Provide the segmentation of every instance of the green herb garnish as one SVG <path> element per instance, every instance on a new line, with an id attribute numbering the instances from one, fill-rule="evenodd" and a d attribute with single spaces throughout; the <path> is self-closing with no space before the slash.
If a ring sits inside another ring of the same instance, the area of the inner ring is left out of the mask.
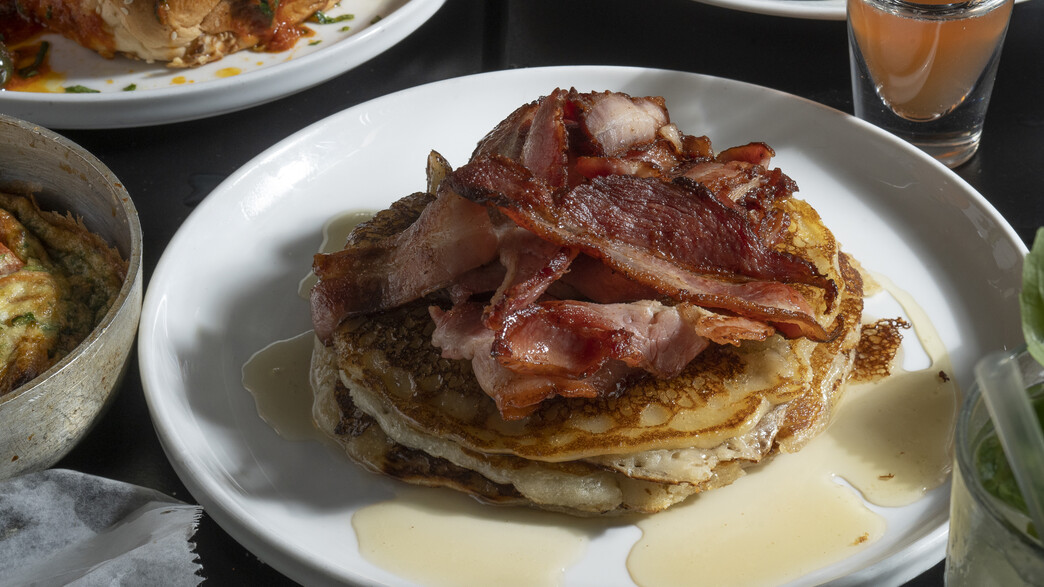
<path id="1" fill-rule="evenodd" d="M 97 90 L 93 89 L 80 85 L 76 85 L 70 86 L 64 88 L 65 93 L 101 93 Z"/>
<path id="2" fill-rule="evenodd" d="M 1039 363 L 1044 365 L 1044 227 L 1038 229 L 1031 249 L 1024 261 L 1019 302 L 1024 337 L 1029 354 Z M 984 489 L 999 500 L 1023 514 L 1028 516 L 1028 508 L 996 433 L 991 430 L 975 449 L 975 468 Z M 1044 427 L 1044 384 L 1037 384 L 1027 390 L 1039 423 Z M 1039 537 L 1038 529 L 1029 521 L 1026 531 L 1030 536 Z"/>
<path id="3" fill-rule="evenodd" d="M 1025 515 L 1028 515 L 1028 508 L 1009 464 L 998 436 L 992 432 L 976 447 L 974 460 L 976 471 L 984 489 L 996 498 Z M 1033 401 L 1033 407 L 1039 422 L 1044 422 L 1044 385 L 1036 385 L 1027 391 Z M 1032 522 L 1028 522 L 1026 529 L 1028 535 L 1039 538 L 1039 534 Z"/>
<path id="4" fill-rule="evenodd" d="M 355 19 L 354 14 L 345 14 L 333 17 L 327 15 L 321 11 L 316 11 L 309 20 L 318 24 L 332 24 Z"/>
<path id="5" fill-rule="evenodd" d="M 39 68 L 43 63 L 49 50 L 50 44 L 48 41 L 42 41 L 33 62 L 29 65 L 18 70 L 18 75 L 24 78 L 28 78 L 33 77 L 39 74 Z"/>
<path id="6" fill-rule="evenodd" d="M 274 17 L 277 8 L 280 0 L 260 0 L 259 7 L 260 12 L 270 19 Z"/>
<path id="7" fill-rule="evenodd" d="M 1023 271 L 1023 285 L 1019 299 L 1022 319 L 1023 332 L 1028 351 L 1037 362 L 1044 365 L 1044 226 L 1037 231 L 1033 245 L 1029 253 L 1024 260 Z"/>
<path id="8" fill-rule="evenodd" d="M 14 317 L 10 320 L 11 326 L 22 325 L 26 326 L 36 324 L 36 319 L 33 313 L 29 312 L 29 313 L 22 314 Z"/>
<path id="9" fill-rule="evenodd" d="M 122 91 L 133 91 L 137 89 L 137 85 L 132 83 L 123 88 Z"/>

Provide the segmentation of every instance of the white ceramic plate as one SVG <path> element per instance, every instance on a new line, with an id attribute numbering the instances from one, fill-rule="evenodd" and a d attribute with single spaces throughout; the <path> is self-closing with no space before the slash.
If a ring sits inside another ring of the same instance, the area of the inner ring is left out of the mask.
<path id="1" fill-rule="evenodd" d="M 241 368 L 254 351 L 310 329 L 307 304 L 297 296 L 298 281 L 308 272 L 324 222 L 348 209 L 378 209 L 424 186 L 424 163 L 430 149 L 437 149 L 454 164 L 465 162 L 477 140 L 513 109 L 559 86 L 665 96 L 674 122 L 689 133 L 706 133 L 718 148 L 764 139 L 777 150 L 776 163 L 800 184 L 800 196 L 814 204 L 846 248 L 868 268 L 888 276 L 925 308 L 952 356 L 959 382 L 968 385 L 974 359 L 989 350 L 1021 342 L 1016 297 L 1024 245 L 996 211 L 959 177 L 912 147 L 848 115 L 780 92 L 727 80 L 671 71 L 604 67 L 566 67 L 507 71 L 448 80 L 399 92 L 349 109 L 306 128 L 263 153 L 220 185 L 188 218 L 160 259 L 145 299 L 139 343 L 140 364 L 146 395 L 157 431 L 175 469 L 192 494 L 227 531 L 266 562 L 298 581 L 310 583 L 341 581 L 400 584 L 405 583 L 359 557 L 350 521 L 353 510 L 389 495 L 387 482 L 348 465 L 315 443 L 283 441 L 258 417 L 252 396 L 241 386 Z M 806 577 L 796 584 L 806 585 L 841 576 L 839 584 L 899 585 L 942 559 L 948 519 L 948 489 L 943 486 L 912 506 L 885 511 L 890 530 L 861 554 Z M 588 561 L 621 553 L 620 534 L 610 532 L 592 541 Z M 610 574 L 580 584 L 631 585 L 626 573 Z"/>
<path id="2" fill-rule="evenodd" d="M 445 0 L 343 0 L 329 15 L 354 15 L 351 20 L 325 25 L 308 23 L 316 35 L 302 39 L 291 49 L 277 53 L 242 51 L 201 67 L 190 69 L 170 69 L 161 64 L 150 64 L 125 58 L 106 59 L 57 35 L 42 37 L 52 44 L 48 63 L 59 76 L 47 84 L 53 90 L 80 85 L 100 93 L 75 93 L 0 91 L 0 112 L 51 128 L 111 128 L 144 126 L 197 119 L 231 112 L 277 99 L 324 82 L 361 64 L 391 47 L 419 27 L 441 7 Z"/>

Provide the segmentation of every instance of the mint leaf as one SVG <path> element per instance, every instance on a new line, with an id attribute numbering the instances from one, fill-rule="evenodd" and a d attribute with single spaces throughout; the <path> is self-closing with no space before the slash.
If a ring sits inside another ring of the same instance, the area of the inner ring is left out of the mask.
<path id="1" fill-rule="evenodd" d="M 1026 342 L 1028 351 L 1038 363 L 1044 365 L 1044 226 L 1037 231 L 1033 245 L 1029 253 L 1024 260 L 1022 289 L 1019 297 L 1024 337 Z"/>

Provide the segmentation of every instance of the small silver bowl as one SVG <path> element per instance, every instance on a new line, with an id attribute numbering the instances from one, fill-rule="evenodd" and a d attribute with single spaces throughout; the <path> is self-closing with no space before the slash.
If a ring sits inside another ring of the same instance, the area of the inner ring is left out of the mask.
<path id="1" fill-rule="evenodd" d="M 42 209 L 70 213 L 82 219 L 88 230 L 98 235 L 115 247 L 128 262 L 127 274 L 117 298 L 102 320 L 76 349 L 35 379 L 0 397 L 0 479 L 50 467 L 70 451 L 86 434 L 108 405 L 122 380 L 138 326 L 142 299 L 142 234 L 137 212 L 125 188 L 107 167 L 80 146 L 45 128 L 0 114 L 0 190 L 17 193 L 32 192 Z"/>

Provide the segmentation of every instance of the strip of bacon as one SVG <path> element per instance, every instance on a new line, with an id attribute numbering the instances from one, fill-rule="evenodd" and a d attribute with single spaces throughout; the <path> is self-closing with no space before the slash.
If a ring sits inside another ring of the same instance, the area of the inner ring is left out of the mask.
<path id="1" fill-rule="evenodd" d="M 615 157 L 587 156 L 576 157 L 574 169 L 576 173 L 588 178 L 606 175 L 630 175 L 644 177 L 658 177 L 666 175 L 684 162 L 689 161 L 687 157 L 678 153 L 675 144 L 664 138 L 659 138 L 654 141 L 643 145 L 623 155 Z"/>
<path id="2" fill-rule="evenodd" d="M 608 360 L 615 359 L 663 378 L 673 377 L 693 358 L 707 346 L 708 341 L 684 325 L 678 313 L 650 303 L 604 305 L 567 301 L 555 301 L 531 305 L 511 316 L 494 339 L 492 353 L 499 363 L 517 373 L 525 374 L 582 378 L 597 372 Z"/>
<path id="3" fill-rule="evenodd" d="M 602 155 L 611 157 L 621 155 L 635 146 L 653 141 L 661 127 L 669 123 L 669 119 L 664 100 L 659 97 L 632 97 L 624 94 L 610 92 L 581 94 L 573 90 L 569 95 L 569 100 L 580 109 L 581 125 L 593 144 L 597 146 Z"/>
<path id="4" fill-rule="evenodd" d="M 554 396 L 591 398 L 618 392 L 626 381 L 642 373 L 617 361 L 611 361 L 590 376 L 579 378 L 517 373 L 500 364 L 490 353 L 494 339 L 494 332 L 483 325 L 482 306 L 475 303 L 457 304 L 447 312 L 433 306 L 429 310 L 436 327 L 432 337 L 433 344 L 442 349 L 444 358 L 470 360 L 477 383 L 495 402 L 501 415 L 507 420 L 518 420 L 531 414 L 541 402 Z"/>
<path id="5" fill-rule="evenodd" d="M 648 300 L 626 304 L 602 304 L 562 300 L 532 304 L 509 317 L 501 331 L 495 332 L 484 326 L 481 306 L 476 303 L 458 304 L 448 311 L 433 307 L 429 310 L 436 324 L 432 340 L 446 358 L 471 360 L 480 385 L 500 405 L 519 411 L 556 395 L 572 397 L 594 397 L 614 392 L 615 385 L 606 385 L 606 380 L 646 373 L 662 378 L 674 377 L 713 340 L 720 344 L 738 344 L 743 340 L 763 340 L 774 332 L 772 328 L 746 318 L 720 315 L 688 304 L 669 306 Z"/>
<path id="6" fill-rule="evenodd" d="M 494 339 L 492 353 L 499 363 L 518 373 L 584 378 L 598 372 L 609 360 L 619 360 L 631 367 L 639 368 L 659 378 L 673 378 L 708 345 L 712 336 L 719 343 L 737 344 L 741 340 L 763 340 L 774 332 L 771 327 L 743 318 L 722 316 L 688 304 L 669 306 L 646 300 L 624 304 L 600 304 L 567 300 L 535 303 L 511 316 Z"/>
<path id="7" fill-rule="evenodd" d="M 472 360 L 472 366 L 477 382 L 494 400 L 502 417 L 506 420 L 516 420 L 524 418 L 536 410 L 542 401 L 558 396 L 569 398 L 591 398 L 614 395 L 622 392 L 628 382 L 644 375 L 641 371 L 617 361 L 610 361 L 591 376 L 579 379 L 561 377 L 518 374 L 502 366 L 493 358 L 487 355 L 476 355 Z"/>
<path id="8" fill-rule="evenodd" d="M 319 254 L 314 256 L 313 271 L 319 278 L 310 295 L 313 326 L 320 339 L 327 342 L 335 329 L 345 317 L 392 308 L 452 284 L 460 276 L 470 270 L 484 265 L 497 258 L 497 240 L 487 208 L 448 192 L 442 192 L 407 229 L 391 237 L 376 241 L 354 243 L 342 250 L 331 254 Z"/>
<path id="9" fill-rule="evenodd" d="M 567 136 L 564 115 L 566 92 L 557 88 L 552 94 L 542 99 L 534 114 L 530 130 L 523 146 L 519 160 L 533 175 L 554 189 L 563 187 L 566 183 L 568 173 L 566 167 L 567 161 Z"/>
<path id="10" fill-rule="evenodd" d="M 753 142 L 745 145 L 737 146 L 726 149 L 716 156 L 716 160 L 723 163 L 735 161 L 740 161 L 748 163 L 752 165 L 760 165 L 767 168 L 772 158 L 775 154 L 774 150 L 766 144 L 762 142 Z"/>
<path id="11" fill-rule="evenodd" d="M 680 166 L 669 175 L 668 179 L 684 177 L 704 186 L 724 205 L 748 212 L 760 212 L 751 215 L 752 223 L 758 222 L 768 202 L 788 197 L 796 190 L 796 185 L 791 178 L 778 169 L 768 170 L 763 166 L 735 160 L 724 162 L 712 160 L 694 162 Z"/>
<path id="12" fill-rule="evenodd" d="M 482 293 L 487 294 L 495 291 L 504 283 L 507 273 L 505 268 L 498 260 L 468 271 L 457 278 L 446 290 L 453 304 L 461 303 L 468 300 L 474 295 Z"/>
<path id="13" fill-rule="evenodd" d="M 511 223 L 512 228 L 504 231 L 500 239 L 500 263 L 505 269 L 504 278 L 484 310 L 484 319 L 487 327 L 494 330 L 500 329 L 506 317 L 511 315 L 540 298 L 551 285 L 565 274 L 578 252 L 575 248 L 563 248 L 540 238 L 536 235 Z"/>
<path id="14" fill-rule="evenodd" d="M 659 292 L 649 286 L 631 280 L 621 273 L 615 271 L 597 259 L 581 253 L 572 262 L 567 273 L 549 289 L 550 293 L 561 299 L 585 299 L 600 303 L 619 303 L 636 301 L 645 299 L 650 300 L 660 297 Z"/>
<path id="15" fill-rule="evenodd" d="M 472 155 L 473 157 L 495 155 L 499 155 L 516 160 L 521 159 L 522 150 L 531 127 L 539 102 L 535 101 L 518 108 L 502 121 L 491 131 L 479 141 Z"/>

